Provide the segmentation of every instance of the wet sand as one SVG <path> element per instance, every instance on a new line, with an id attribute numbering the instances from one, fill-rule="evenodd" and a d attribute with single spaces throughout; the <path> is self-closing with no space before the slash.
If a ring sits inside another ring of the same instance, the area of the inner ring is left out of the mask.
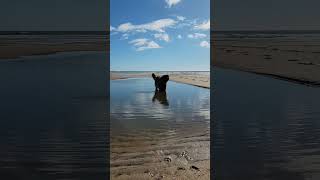
<path id="1" fill-rule="evenodd" d="M 187 135 L 178 137 L 173 135 L 163 134 L 159 134 L 159 137 L 150 137 L 150 135 L 146 135 L 143 137 L 132 134 L 130 138 L 123 136 L 122 142 L 119 138 L 111 138 L 111 180 L 130 180 L 157 179 L 166 179 L 170 180 L 175 179 L 184 180 L 195 179 L 206 180 L 210 179 L 210 136 L 208 131 L 202 134 L 192 134 L 192 136 Z M 192 131 L 190 128 L 189 133 Z"/>
<path id="2" fill-rule="evenodd" d="M 228 36 L 214 35 L 213 37 L 214 41 L 212 42 L 215 46 L 213 54 L 215 54 L 213 61 L 213 65 L 219 67 L 239 70 L 264 75 L 271 76 L 275 78 L 281 79 L 307 85 L 316 86 L 320 86 L 320 48 L 319 44 L 320 40 L 318 37 L 314 38 L 295 35 L 288 36 L 272 35 L 259 37 L 257 34 L 256 37 L 241 36 L 239 35 Z"/>
<path id="3" fill-rule="evenodd" d="M 91 34 L 85 35 L 63 34 L 59 35 L 45 34 L 37 34 L 33 35 L 0 35 L 0 59 L 11 59 L 18 58 L 24 56 L 42 55 L 46 55 L 53 54 L 61 52 L 86 51 L 107 51 L 107 39 L 106 35 L 97 35 Z"/>
<path id="4" fill-rule="evenodd" d="M 210 73 L 186 72 L 154 72 L 158 75 L 168 74 L 171 81 L 192 85 L 205 88 L 210 88 Z M 151 78 L 151 76 L 152 72 L 137 72 L 133 73 L 119 72 L 110 72 L 110 79 L 113 80 L 119 79 L 138 78 L 142 78 L 140 77 L 147 78 Z"/>

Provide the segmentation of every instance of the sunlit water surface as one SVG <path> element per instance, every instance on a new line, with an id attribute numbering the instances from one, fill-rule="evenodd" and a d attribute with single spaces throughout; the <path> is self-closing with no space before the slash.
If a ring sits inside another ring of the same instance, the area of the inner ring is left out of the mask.
<path id="1" fill-rule="evenodd" d="M 117 80 L 111 81 L 110 87 L 111 89 L 111 102 L 110 106 L 111 118 L 111 173 L 115 177 L 140 173 L 150 173 L 161 175 L 169 172 L 162 172 L 166 167 L 184 168 L 188 169 L 193 165 L 203 162 L 209 162 L 210 154 L 209 150 L 210 132 L 210 90 L 206 89 L 184 84 L 176 83 L 169 80 L 166 93 L 155 94 L 154 89 L 154 81 L 150 78 L 143 79 L 133 79 Z M 202 170 L 209 170 L 208 163 Z M 166 159 L 169 156 L 170 160 Z"/>

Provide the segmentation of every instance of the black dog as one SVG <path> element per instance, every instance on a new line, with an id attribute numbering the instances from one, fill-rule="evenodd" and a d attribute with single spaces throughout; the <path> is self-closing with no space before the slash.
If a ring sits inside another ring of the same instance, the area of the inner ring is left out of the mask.
<path id="1" fill-rule="evenodd" d="M 157 76 L 153 73 L 152 72 L 152 76 L 155 81 L 155 91 L 159 91 L 161 92 L 166 91 L 166 85 L 169 80 L 169 75 L 164 75 L 160 77 L 161 76 Z"/>

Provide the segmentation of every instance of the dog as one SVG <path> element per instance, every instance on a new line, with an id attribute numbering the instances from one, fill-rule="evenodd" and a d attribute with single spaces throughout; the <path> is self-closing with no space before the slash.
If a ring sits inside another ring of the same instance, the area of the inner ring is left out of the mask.
<path id="1" fill-rule="evenodd" d="M 169 80 L 169 75 L 164 75 L 160 77 L 161 76 L 157 76 L 153 73 L 152 72 L 152 76 L 155 82 L 155 91 L 164 92 L 166 91 L 166 87 L 167 83 Z"/>

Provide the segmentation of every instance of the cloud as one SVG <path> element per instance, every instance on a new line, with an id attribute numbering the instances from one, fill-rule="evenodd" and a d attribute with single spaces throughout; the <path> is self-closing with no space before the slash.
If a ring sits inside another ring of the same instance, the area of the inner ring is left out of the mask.
<path id="1" fill-rule="evenodd" d="M 206 34 L 198 33 L 193 33 L 195 34 L 190 34 L 189 33 L 188 38 L 194 39 L 198 39 L 207 37 L 207 35 Z"/>
<path id="2" fill-rule="evenodd" d="M 210 44 L 206 41 L 202 41 L 200 44 L 200 46 L 206 48 L 210 48 Z"/>
<path id="3" fill-rule="evenodd" d="M 182 16 L 177 16 L 177 19 L 180 21 L 184 21 L 186 18 Z"/>
<path id="4" fill-rule="evenodd" d="M 153 31 L 160 32 L 165 32 L 165 29 L 173 26 L 178 22 L 172 19 L 168 18 L 166 19 L 160 19 L 149 23 L 137 25 L 135 25 L 131 23 L 125 23 L 118 26 L 117 31 L 124 32 L 128 32 L 132 31 L 141 32 Z"/>
<path id="5" fill-rule="evenodd" d="M 126 33 L 122 35 L 121 40 L 125 40 L 129 38 L 129 34 Z"/>
<path id="6" fill-rule="evenodd" d="M 129 42 L 129 43 L 134 45 L 136 47 L 136 51 L 143 51 L 149 49 L 154 49 L 161 48 L 161 46 L 159 46 L 156 42 L 143 38 L 139 39 L 136 39 Z"/>
<path id="7" fill-rule="evenodd" d="M 134 46 L 140 46 L 145 45 L 148 41 L 148 39 L 142 38 L 140 39 L 136 39 L 129 42 L 130 44 L 134 44 Z"/>
<path id="8" fill-rule="evenodd" d="M 111 25 L 109 30 L 111 31 L 114 31 L 116 28 L 112 26 Z"/>
<path id="9" fill-rule="evenodd" d="M 182 39 L 182 36 L 180 34 L 176 37 L 179 39 Z"/>
<path id="10" fill-rule="evenodd" d="M 169 8 L 170 8 L 175 5 L 181 2 L 181 0 L 165 0 L 165 1 L 167 4 Z"/>
<path id="11" fill-rule="evenodd" d="M 210 30 L 210 19 L 208 20 L 203 22 L 203 23 L 196 25 L 195 25 L 194 29 L 199 30 Z"/>
<path id="12" fill-rule="evenodd" d="M 154 37 L 160 40 L 162 40 L 168 42 L 169 42 L 170 39 L 168 34 L 166 33 L 160 33 L 158 34 L 154 34 Z"/>

